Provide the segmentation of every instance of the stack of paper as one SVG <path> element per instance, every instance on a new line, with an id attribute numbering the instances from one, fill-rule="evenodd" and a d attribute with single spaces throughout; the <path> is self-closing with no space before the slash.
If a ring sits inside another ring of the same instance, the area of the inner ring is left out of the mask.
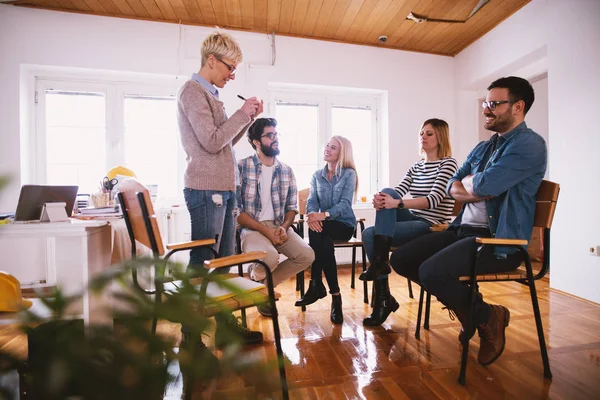
<path id="1" fill-rule="evenodd" d="M 80 215 L 85 217 L 98 216 L 109 216 L 118 217 L 123 216 L 119 206 L 115 204 L 115 206 L 102 207 L 96 208 L 92 207 L 84 208 L 79 209 Z"/>

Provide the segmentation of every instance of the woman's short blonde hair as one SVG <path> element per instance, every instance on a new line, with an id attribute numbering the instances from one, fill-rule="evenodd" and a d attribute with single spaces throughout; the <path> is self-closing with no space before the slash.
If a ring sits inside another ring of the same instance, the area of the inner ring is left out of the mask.
<path id="1" fill-rule="evenodd" d="M 211 54 L 220 59 L 226 58 L 234 61 L 238 64 L 242 62 L 243 58 L 242 51 L 238 44 L 232 36 L 226 33 L 215 32 L 207 37 L 202 44 L 201 53 L 202 60 L 201 61 L 201 66 L 205 65 L 208 58 Z"/>
<path id="2" fill-rule="evenodd" d="M 449 126 L 446 121 L 435 118 L 424 121 L 421 127 L 421 131 L 427 124 L 431 125 L 436 135 L 438 142 L 438 157 L 441 158 L 452 157 L 452 152 L 451 145 L 449 137 Z M 425 155 L 424 151 L 420 148 L 419 153 L 423 158 Z"/>
<path id="3" fill-rule="evenodd" d="M 337 140 L 340 144 L 340 148 L 338 160 L 335 173 L 339 175 L 343 168 L 350 168 L 354 170 L 356 174 L 355 198 L 358 191 L 358 175 L 356 170 L 355 163 L 353 157 L 353 151 L 351 141 L 343 136 L 336 135 L 331 138 Z"/>

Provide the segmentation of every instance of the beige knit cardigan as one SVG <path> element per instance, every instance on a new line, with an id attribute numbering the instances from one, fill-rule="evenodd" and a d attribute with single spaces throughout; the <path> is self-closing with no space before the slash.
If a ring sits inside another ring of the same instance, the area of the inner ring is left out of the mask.
<path id="1" fill-rule="evenodd" d="M 216 98 L 199 83 L 193 80 L 188 80 L 181 88 L 178 94 L 177 109 L 177 118 L 182 145 L 186 154 L 186 160 L 187 164 L 184 177 L 184 186 L 191 189 L 202 190 L 235 191 L 235 172 L 236 164 L 232 146 L 236 144 L 246 131 L 252 121 L 250 117 L 241 110 L 237 110 L 229 119 L 226 115 L 223 103 Z"/>

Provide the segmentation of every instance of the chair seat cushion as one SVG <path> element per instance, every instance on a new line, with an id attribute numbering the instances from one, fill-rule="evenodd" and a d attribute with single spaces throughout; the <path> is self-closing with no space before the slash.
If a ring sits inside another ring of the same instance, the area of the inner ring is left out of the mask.
<path id="1" fill-rule="evenodd" d="M 512 271 L 500 273 L 495 273 L 481 274 L 477 275 L 477 282 L 490 281 L 495 281 L 518 280 L 523 280 L 527 279 L 527 275 L 525 265 L 523 264 L 516 269 Z M 470 276 L 463 276 L 458 279 L 461 281 L 470 281 Z M 533 275 L 535 276 L 537 272 L 535 264 L 537 263 L 533 263 Z"/>
<path id="2" fill-rule="evenodd" d="M 208 317 L 215 315 L 224 307 L 233 311 L 246 308 L 269 303 L 268 289 L 263 285 L 245 278 L 242 278 L 237 275 L 231 274 L 226 274 L 225 276 L 236 280 L 241 279 L 247 282 L 249 287 L 240 288 L 244 292 L 238 294 L 229 292 L 218 287 L 218 297 L 202 304 L 199 300 L 192 303 L 194 311 Z M 178 291 L 182 281 L 175 281 L 164 284 L 165 295 L 168 296 Z M 202 283 L 202 278 L 195 278 L 190 281 L 198 291 Z M 276 300 L 280 298 L 280 294 L 275 291 L 275 296 Z M 209 295 L 209 289 L 206 294 Z"/>
<path id="3" fill-rule="evenodd" d="M 346 241 L 335 241 L 334 239 L 334 246 L 337 247 L 359 247 L 363 245 L 363 244 L 362 240 L 352 237 L 350 240 Z"/>

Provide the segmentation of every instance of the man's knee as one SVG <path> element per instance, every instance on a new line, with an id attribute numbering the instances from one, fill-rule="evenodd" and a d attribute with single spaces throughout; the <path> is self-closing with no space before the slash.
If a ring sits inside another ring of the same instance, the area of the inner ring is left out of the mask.
<path id="1" fill-rule="evenodd" d="M 313 250 L 310 246 L 306 245 L 307 246 L 303 246 L 294 259 L 297 263 L 308 266 L 312 265 L 315 259 L 315 254 Z"/>

